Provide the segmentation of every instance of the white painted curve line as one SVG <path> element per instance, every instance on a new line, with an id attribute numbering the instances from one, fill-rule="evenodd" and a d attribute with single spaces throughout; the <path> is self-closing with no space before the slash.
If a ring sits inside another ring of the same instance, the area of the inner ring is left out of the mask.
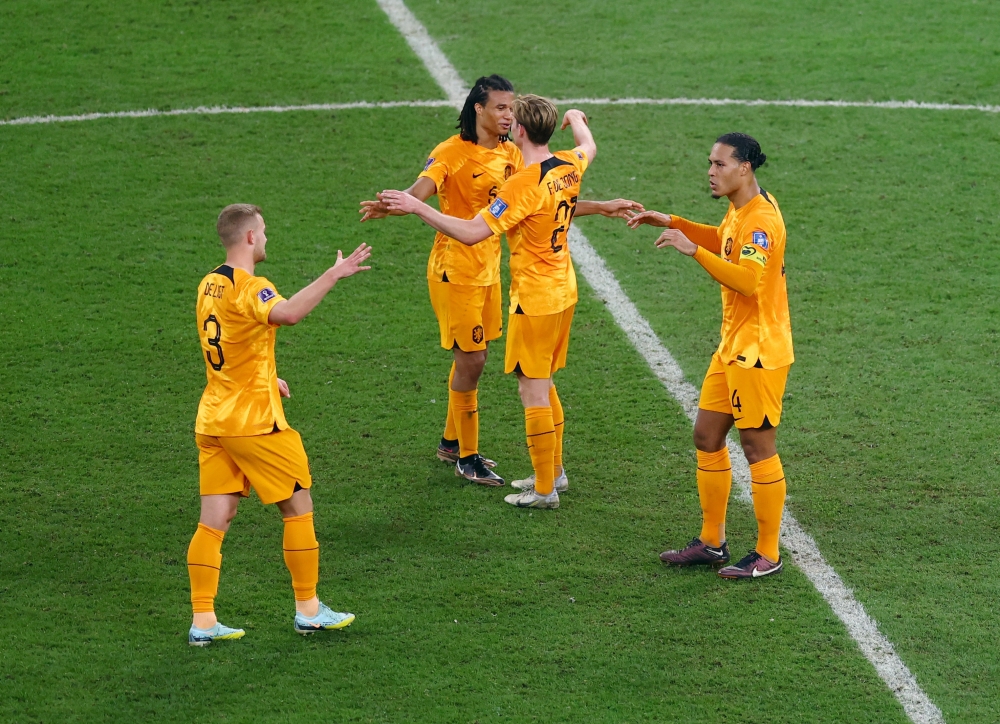
<path id="1" fill-rule="evenodd" d="M 412 13 L 402 0 L 377 0 L 378 4 L 404 38 L 410 47 L 423 63 L 430 74 L 445 93 L 448 99 L 456 108 L 461 109 L 469 90 L 454 67 L 440 49 L 421 22 Z"/>
<path id="2" fill-rule="evenodd" d="M 908 109 L 913 110 L 948 111 L 975 111 L 987 113 L 1000 113 L 1000 105 L 947 104 L 912 101 L 858 101 L 794 99 L 788 100 L 687 98 L 584 98 L 562 99 L 555 102 L 560 105 L 598 105 L 703 106 L 743 106 L 747 107 L 768 106 L 814 108 L 820 107 L 843 108 Z"/>
<path id="3" fill-rule="evenodd" d="M 826 600 L 877 672 L 915 724 L 944 724 L 942 713 L 923 691 L 913 675 L 896 653 L 892 644 L 878 629 L 877 625 L 836 572 L 824 559 L 815 542 L 786 508 L 782 529 L 782 543 L 791 553 L 792 559 Z M 580 230 L 573 225 L 570 230 L 572 256 L 577 267 L 653 372 L 677 401 L 693 423 L 697 413 L 698 390 L 684 378 L 680 367 L 624 292 L 613 274 Z M 750 476 L 749 465 L 739 444 L 731 438 L 728 442 L 733 472 L 740 499 L 750 503 Z"/>
<path id="4" fill-rule="evenodd" d="M 54 115 L 25 117 L 6 120 L 0 120 L 0 126 L 27 125 L 85 121 L 105 119 L 159 117 L 193 115 L 280 113 L 300 111 L 327 111 L 365 109 L 385 109 L 405 107 L 417 108 L 426 107 L 450 107 L 452 102 L 444 100 L 417 100 L 419 101 L 358 102 L 273 106 L 241 107 L 218 106 L 165 110 L 150 109 L 134 111 L 106 112 L 59 116 Z"/>
<path id="5" fill-rule="evenodd" d="M 823 596 L 915 724 L 944 724 L 942 714 L 920 687 L 915 678 L 895 652 L 893 646 L 878 630 L 877 626 L 830 565 L 824 560 L 814 540 L 803 531 L 790 512 L 786 510 L 783 523 L 784 542 L 793 559 Z M 685 378 L 678 364 L 622 289 L 614 275 L 578 228 L 570 226 L 572 256 L 576 264 L 597 296 L 602 299 L 615 320 L 692 422 L 697 415 L 698 392 Z M 425 29 L 400 0 L 377 0 L 434 76 L 450 98 L 460 104 L 466 88 L 457 72 L 427 33 Z M 733 474 L 741 499 L 750 500 L 750 476 L 748 463 L 739 445 L 730 439 L 728 443 L 732 460 Z M 442 62 L 448 66 L 443 72 L 440 67 Z"/>

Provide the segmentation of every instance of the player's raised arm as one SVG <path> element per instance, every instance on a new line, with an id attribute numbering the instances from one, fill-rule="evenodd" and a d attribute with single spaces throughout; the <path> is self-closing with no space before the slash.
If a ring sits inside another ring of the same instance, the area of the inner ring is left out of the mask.
<path id="1" fill-rule="evenodd" d="M 416 215 L 434 229 L 464 244 L 471 246 L 491 237 L 494 233 L 483 218 L 478 215 L 472 219 L 466 220 L 445 215 L 404 191 L 386 190 L 379 195 L 391 212 Z"/>
<path id="2" fill-rule="evenodd" d="M 336 263 L 313 282 L 289 298 L 274 305 L 268 316 L 269 323 L 284 326 L 295 325 L 310 313 L 341 279 L 351 276 L 361 271 L 369 270 L 371 266 L 362 266 L 371 254 L 371 247 L 363 243 L 347 257 L 343 257 L 342 252 L 338 250 Z"/>
<path id="3" fill-rule="evenodd" d="M 567 126 L 571 127 L 574 137 L 574 141 L 577 147 L 581 149 L 586 156 L 588 165 L 593 162 L 597 152 L 596 143 L 590 130 L 586 115 L 581 111 L 577 109 L 570 109 L 565 114 L 562 122 L 561 129 L 565 129 Z"/>
<path id="4" fill-rule="evenodd" d="M 390 212 L 382 199 L 380 194 L 376 194 L 376 200 L 361 201 L 359 212 L 363 217 L 359 220 L 362 222 L 384 218 L 389 215 L 405 215 L 401 212 Z M 431 196 L 437 194 L 437 186 L 433 180 L 421 175 L 411 186 L 404 191 L 420 201 L 425 201 Z"/>

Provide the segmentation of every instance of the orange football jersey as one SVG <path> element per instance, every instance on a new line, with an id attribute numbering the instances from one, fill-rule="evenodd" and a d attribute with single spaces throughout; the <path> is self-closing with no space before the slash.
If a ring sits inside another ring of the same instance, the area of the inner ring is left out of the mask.
<path id="1" fill-rule="evenodd" d="M 206 364 L 207 384 L 200 401 L 195 429 L 197 433 L 219 437 L 252 436 L 287 428 L 277 382 L 274 348 L 277 326 L 268 322 L 270 311 L 282 298 L 267 278 L 252 276 L 244 270 L 222 265 L 202 279 L 196 307 L 199 338 Z"/>
<path id="2" fill-rule="evenodd" d="M 498 190 L 505 180 L 522 168 L 523 163 L 520 152 L 511 141 L 500 142 L 495 149 L 488 149 L 456 135 L 437 145 L 419 177 L 427 177 L 436 183 L 440 211 L 449 216 L 464 219 L 471 219 L 495 198 Z M 446 281 L 476 286 L 490 286 L 500 281 L 501 247 L 498 234 L 472 247 L 437 232 L 428 264 L 427 277 L 433 281 Z"/>
<path id="3" fill-rule="evenodd" d="M 734 362 L 741 367 L 753 367 L 758 361 L 766 369 L 776 369 L 791 364 L 794 360 L 785 273 L 786 230 L 777 201 L 764 190 L 739 210 L 731 204 L 717 231 L 723 258 L 730 262 L 743 265 L 756 264 L 764 268 L 754 294 L 745 296 L 725 286 L 721 287 L 723 312 L 719 352 L 724 363 Z"/>
<path id="4" fill-rule="evenodd" d="M 506 232 L 510 251 L 511 288 L 510 293 L 510 312 L 539 316 L 561 312 L 577 302 L 577 282 L 568 246 L 568 232 L 574 216 L 583 175 L 589 163 L 583 151 L 578 149 L 557 152 L 541 164 L 533 164 L 514 174 L 500 189 L 495 200 L 479 213 L 495 234 Z"/>

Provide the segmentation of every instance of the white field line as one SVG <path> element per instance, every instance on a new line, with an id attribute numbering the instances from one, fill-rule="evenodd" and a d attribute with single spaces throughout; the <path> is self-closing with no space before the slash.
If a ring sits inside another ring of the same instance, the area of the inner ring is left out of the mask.
<path id="1" fill-rule="evenodd" d="M 886 684 L 900 702 L 909 718 L 916 724 L 935 724 L 944 722 L 941 712 L 922 690 L 913 675 L 896 653 L 892 644 L 878 629 L 877 625 L 836 572 L 824 559 L 815 541 L 806 532 L 786 507 L 782 528 L 782 542 L 794 561 L 828 603 Z M 588 283 L 656 375 L 694 423 L 697 413 L 699 391 L 685 379 L 680 367 L 621 288 L 617 280 L 583 234 L 574 225 L 570 230 L 572 257 Z M 750 474 L 748 462 L 739 444 L 730 438 L 728 445 L 732 462 L 733 476 L 741 500 L 750 503 Z"/>
<path id="2" fill-rule="evenodd" d="M 361 101 L 351 102 L 278 106 L 252 106 L 248 107 L 202 106 L 192 108 L 165 110 L 149 109 L 132 111 L 100 112 L 72 115 L 29 116 L 0 121 L 0 126 L 30 125 L 86 121 L 106 119 L 199 115 L 270 113 L 309 111 L 443 107 L 461 108 L 463 95 L 453 96 L 449 99 L 375 102 Z M 1000 113 L 1000 105 L 968 105 L 929 103 L 913 101 L 851 101 L 715 99 L 709 98 L 575 98 L 554 100 L 558 106 L 588 105 L 593 106 L 754 106 L 902 109 L 940 111 L 975 111 L 989 113 Z M 450 92 L 466 92 L 465 86 L 457 86 L 461 81 L 456 77 L 449 80 L 444 76 L 438 81 L 453 84 Z M 412 47 L 422 59 L 421 51 L 425 49 L 420 38 L 407 39 Z M 381 5 L 392 6 L 394 13 L 401 4 L 396 0 L 380 0 Z M 441 54 L 435 44 L 432 49 Z"/>
<path id="3" fill-rule="evenodd" d="M 148 109 L 135 111 L 99 112 L 76 115 L 57 116 L 53 115 L 24 117 L 7 120 L 0 120 L 0 126 L 27 125 L 88 121 L 92 120 L 124 118 L 141 118 L 192 115 L 279 113 L 299 111 L 328 111 L 362 109 L 387 109 L 405 107 L 413 108 L 422 107 L 450 107 L 452 102 L 444 100 L 370 102 L 364 101 L 337 103 L 278 106 L 240 107 L 217 106 L 167 110 Z"/>
<path id="4" fill-rule="evenodd" d="M 790 512 L 786 510 L 782 530 L 786 549 L 791 551 L 793 561 L 802 570 L 828 603 L 915 724 L 935 724 L 944 722 L 941 712 L 921 689 L 915 678 L 836 572 L 824 559 L 815 542 L 801 527 Z M 615 320 L 657 376 L 693 422 L 697 414 L 698 392 L 685 378 L 680 367 L 621 288 L 614 275 L 577 227 L 571 227 L 570 232 L 574 261 L 597 296 L 602 299 Z M 466 88 L 455 70 L 441 71 L 440 62 L 450 64 L 416 18 L 405 7 L 401 0 L 378 0 L 380 6 L 392 5 L 396 15 L 405 18 L 405 23 L 397 22 L 393 13 L 386 9 L 390 18 L 424 62 L 432 61 L 437 65 L 428 67 L 435 78 L 445 79 L 442 87 L 451 100 L 460 100 Z M 750 477 L 748 464 L 740 446 L 731 440 L 729 445 L 733 466 L 733 475 L 742 500 L 750 500 Z"/>

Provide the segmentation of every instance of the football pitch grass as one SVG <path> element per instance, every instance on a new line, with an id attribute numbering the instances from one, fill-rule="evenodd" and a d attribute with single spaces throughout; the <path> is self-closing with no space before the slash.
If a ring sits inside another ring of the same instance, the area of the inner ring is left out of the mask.
<path id="1" fill-rule="evenodd" d="M 582 280 L 568 368 L 556 378 L 567 410 L 566 457 L 572 486 L 559 511 L 513 511 L 498 491 L 463 484 L 432 455 L 443 422 L 448 355 L 438 348 L 423 275 L 432 234 L 413 218 L 358 225 L 356 203 L 381 188 L 408 186 L 432 146 L 453 132 L 451 109 L 389 109 L 271 115 L 138 119 L 0 129 L 1 394 L 6 415 L 0 456 L 0 720 L 342 721 L 906 721 L 901 708 L 808 580 L 791 565 L 777 579 L 734 585 L 704 571 L 663 569 L 655 553 L 686 541 L 699 529 L 690 424 Z M 997 597 L 997 384 L 1000 143 L 996 115 L 865 109 L 588 107 L 600 154 L 583 181 L 588 198 L 628 196 L 655 208 L 714 223 L 725 211 L 705 190 L 705 156 L 715 135 L 739 128 L 758 137 L 769 159 L 758 178 L 781 202 L 788 227 L 788 282 L 796 349 L 779 439 L 792 510 L 950 722 L 992 721 L 1000 708 Z M 849 4 L 836 11 L 780 3 L 768 7 L 766 55 L 738 32 L 753 15 L 714 16 L 708 7 L 640 5 L 622 17 L 593 2 L 550 7 L 421 2 L 410 5 L 467 80 L 486 72 L 508 73 L 519 89 L 561 96 L 673 96 L 1000 101 L 995 7 Z M 14 3 L 1 11 L 0 117 L 146 108 L 440 98 L 442 94 L 373 1 L 281 9 L 258 4 L 94 4 L 87 12 L 64 3 Z M 222 259 L 213 231 L 217 210 L 236 199 L 259 203 L 269 224 L 269 260 L 258 270 L 289 295 L 363 240 L 374 245 L 372 272 L 344 281 L 304 323 L 278 333 L 278 372 L 293 388 L 285 411 L 310 452 L 322 558 L 321 598 L 359 618 L 347 631 L 303 640 L 291 631 L 291 597 L 277 512 L 246 500 L 226 539 L 218 608 L 221 621 L 248 629 L 244 640 L 191 651 L 185 551 L 197 519 L 197 466 L 191 426 L 204 378 L 192 312 L 197 282 Z M 696 385 L 718 340 L 719 288 L 690 260 L 651 248 L 655 232 L 589 217 L 577 222 Z M 509 480 L 530 473 L 515 382 L 501 374 L 503 341 L 494 346 L 481 389 L 482 447 Z M 727 528 L 737 557 L 754 544 L 753 511 L 734 499 Z M 732 75 L 710 27 L 718 19 L 749 62 Z M 531 20 L 507 47 L 491 28 Z"/>

